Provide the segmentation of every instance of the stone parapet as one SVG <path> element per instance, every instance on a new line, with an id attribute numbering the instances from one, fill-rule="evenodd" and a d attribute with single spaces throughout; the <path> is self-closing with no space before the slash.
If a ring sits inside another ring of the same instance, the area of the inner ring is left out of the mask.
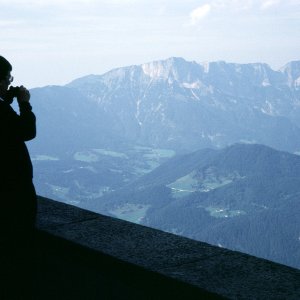
<path id="1" fill-rule="evenodd" d="M 37 283 L 39 294 L 50 295 L 49 299 L 60 295 L 62 299 L 79 299 L 84 296 L 84 299 L 125 299 L 218 299 L 226 298 L 231 299 L 300 299 L 300 271 L 295 269 L 241 253 L 228 250 L 154 229 L 80 209 L 76 207 L 39 197 L 38 231 L 39 265 L 38 270 L 41 275 Z"/>

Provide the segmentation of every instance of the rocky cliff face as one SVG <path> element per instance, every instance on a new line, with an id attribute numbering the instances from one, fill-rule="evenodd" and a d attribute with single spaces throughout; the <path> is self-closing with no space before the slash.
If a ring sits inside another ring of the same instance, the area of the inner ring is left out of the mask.
<path id="1" fill-rule="evenodd" d="M 279 71 L 272 70 L 268 65 L 260 63 L 252 64 L 237 64 L 222 62 L 215 62 L 204 64 L 199 64 L 195 62 L 188 62 L 181 58 L 171 58 L 166 60 L 153 62 L 146 64 L 117 69 L 111 71 L 103 75 L 95 76 L 88 76 L 74 81 L 67 86 L 78 91 L 85 97 L 103 110 L 110 119 L 108 126 L 129 140 L 157 147 L 170 147 L 179 150 L 189 150 L 207 146 L 221 147 L 239 141 L 256 142 L 291 151 L 296 151 L 300 146 L 295 137 L 299 135 L 300 119 L 299 115 L 300 91 L 298 83 L 300 74 L 300 62 L 293 62 L 288 64 Z"/>
<path id="2" fill-rule="evenodd" d="M 276 148 L 294 152 L 300 150 L 300 142 L 298 138 L 300 131 L 300 86 L 300 62 L 291 62 L 277 72 L 265 64 L 237 64 L 222 62 L 216 62 L 201 64 L 186 61 L 181 58 L 171 58 L 166 60 L 153 62 L 137 66 L 132 66 L 113 70 L 103 75 L 91 75 L 75 80 L 64 87 L 49 87 L 32 90 L 34 108 L 40 116 L 42 132 L 50 130 L 48 124 L 52 124 L 52 136 L 61 135 L 61 139 L 70 140 L 69 133 L 76 130 L 81 138 L 87 137 L 96 143 L 98 139 L 102 145 L 109 141 L 137 143 L 147 146 L 171 148 L 177 151 L 189 151 L 209 146 L 222 147 L 239 141 L 262 143 Z M 50 122 L 43 122 L 46 115 Z"/>

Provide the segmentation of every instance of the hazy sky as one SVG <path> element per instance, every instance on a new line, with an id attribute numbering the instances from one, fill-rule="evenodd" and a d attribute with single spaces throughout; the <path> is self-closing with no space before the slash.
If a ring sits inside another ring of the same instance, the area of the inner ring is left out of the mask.
<path id="1" fill-rule="evenodd" d="M 8 58 L 14 67 L 13 73 L 16 84 L 24 84 L 30 88 L 52 84 L 65 84 L 76 78 L 90 74 L 101 74 L 113 68 L 136 64 L 178 56 L 199 62 L 223 60 L 236 63 L 265 62 L 275 69 L 292 60 L 300 60 L 300 0 L 163 0 L 33 0 L 29 1 L 15 0 L 0 0 L 0 54 Z"/>

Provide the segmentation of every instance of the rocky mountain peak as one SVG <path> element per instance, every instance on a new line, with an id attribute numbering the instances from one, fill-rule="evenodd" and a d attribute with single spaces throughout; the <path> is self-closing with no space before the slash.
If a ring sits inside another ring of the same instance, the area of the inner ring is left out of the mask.
<path id="1" fill-rule="evenodd" d="M 280 71 L 287 77 L 287 81 L 289 85 L 289 86 L 300 87 L 300 61 L 291 61 L 281 68 Z"/>
<path id="2" fill-rule="evenodd" d="M 182 58 L 178 57 L 172 57 L 165 60 L 156 61 L 144 64 L 141 67 L 145 75 L 150 77 L 153 80 L 161 80 L 180 81 L 178 82 L 186 81 L 190 81 L 194 78 L 199 77 L 199 75 L 203 73 L 203 69 L 200 65 L 195 62 L 189 62 Z"/>

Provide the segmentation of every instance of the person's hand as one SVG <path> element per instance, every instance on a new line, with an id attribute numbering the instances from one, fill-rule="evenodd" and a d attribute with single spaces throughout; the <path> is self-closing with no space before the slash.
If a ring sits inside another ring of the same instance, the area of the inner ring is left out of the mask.
<path id="1" fill-rule="evenodd" d="M 19 89 L 17 97 L 17 101 L 20 103 L 25 102 L 29 102 L 30 98 L 30 94 L 28 90 L 23 86 L 20 86 Z"/>

